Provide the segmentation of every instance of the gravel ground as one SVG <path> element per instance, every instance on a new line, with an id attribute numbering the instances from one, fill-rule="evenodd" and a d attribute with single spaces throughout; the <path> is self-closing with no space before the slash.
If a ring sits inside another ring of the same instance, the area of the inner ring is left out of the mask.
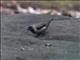
<path id="1" fill-rule="evenodd" d="M 63 16 L 57 16 L 43 15 L 39 15 L 23 14 L 12 15 L 10 16 L 3 13 L 1 15 L 1 59 L 4 60 L 80 60 L 80 19 L 71 18 Z M 52 18 L 56 19 L 52 22 L 51 23 L 48 29 L 46 34 L 42 36 L 36 37 L 35 36 L 35 35 L 30 32 L 26 30 L 28 25 L 29 25 L 41 22 L 46 22 Z"/>

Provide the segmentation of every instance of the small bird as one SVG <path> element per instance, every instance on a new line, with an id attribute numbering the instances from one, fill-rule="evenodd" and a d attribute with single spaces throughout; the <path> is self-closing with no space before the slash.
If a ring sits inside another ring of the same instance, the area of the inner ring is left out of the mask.
<path id="1" fill-rule="evenodd" d="M 32 32 L 32 33 L 38 35 L 36 36 L 40 36 L 40 35 L 45 33 L 49 26 L 51 22 L 52 21 L 54 20 L 52 19 L 46 23 L 41 23 L 35 24 L 28 26 L 28 30 Z"/>

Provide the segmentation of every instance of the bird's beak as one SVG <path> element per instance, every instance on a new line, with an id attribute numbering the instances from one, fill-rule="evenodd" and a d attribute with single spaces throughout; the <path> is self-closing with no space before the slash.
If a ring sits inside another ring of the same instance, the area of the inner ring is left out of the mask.
<path id="1" fill-rule="evenodd" d="M 29 28 L 26 29 L 29 30 Z"/>
<path id="2" fill-rule="evenodd" d="M 29 27 L 27 27 L 27 30 L 29 30 Z"/>

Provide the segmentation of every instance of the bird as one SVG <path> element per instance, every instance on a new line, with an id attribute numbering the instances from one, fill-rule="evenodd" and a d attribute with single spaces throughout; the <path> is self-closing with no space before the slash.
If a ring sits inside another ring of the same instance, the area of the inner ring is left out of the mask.
<path id="1" fill-rule="evenodd" d="M 53 19 L 52 19 L 50 20 L 46 23 L 43 23 L 33 24 L 29 26 L 28 26 L 27 30 L 31 31 L 33 34 L 36 34 L 36 36 L 39 36 L 45 33 L 49 26 L 52 20 L 53 22 Z"/>

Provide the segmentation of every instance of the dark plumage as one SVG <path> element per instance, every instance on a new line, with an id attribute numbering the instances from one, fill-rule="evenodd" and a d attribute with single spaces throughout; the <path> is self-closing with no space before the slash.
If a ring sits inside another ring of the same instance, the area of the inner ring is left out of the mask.
<path id="1" fill-rule="evenodd" d="M 28 29 L 30 31 L 38 36 L 46 32 L 47 28 L 48 28 L 50 23 L 52 23 L 50 22 L 54 20 L 52 18 L 49 22 L 48 20 L 48 23 L 42 23 L 34 24 L 29 26 Z"/>

